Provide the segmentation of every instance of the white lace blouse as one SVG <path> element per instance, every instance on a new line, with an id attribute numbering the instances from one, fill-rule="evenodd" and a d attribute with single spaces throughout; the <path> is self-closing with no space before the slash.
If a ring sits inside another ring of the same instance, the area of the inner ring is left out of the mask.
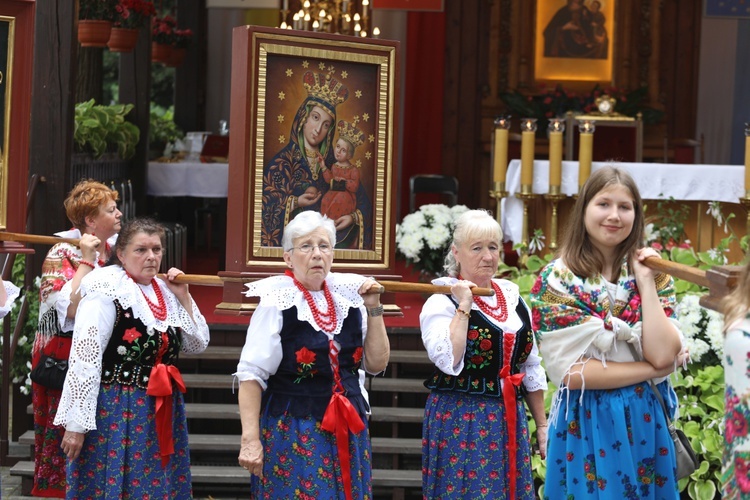
<path id="1" fill-rule="evenodd" d="M 456 306 L 447 295 L 436 294 L 428 298 L 424 305 L 420 314 L 420 324 L 422 335 L 422 340 L 431 361 L 444 373 L 450 375 L 457 375 L 463 370 L 464 364 L 463 354 L 459 360 L 454 360 L 453 349 L 450 339 L 450 324 L 456 313 Z M 519 316 L 514 311 L 520 299 L 517 285 L 507 280 L 493 280 L 500 288 L 505 298 L 509 312 L 506 322 L 500 322 L 489 316 L 485 316 L 488 321 L 506 331 L 517 331 L 521 329 L 523 324 Z M 521 372 L 525 374 L 523 383 L 528 392 L 548 389 L 545 370 L 542 365 L 535 339 L 532 349 L 525 363 L 520 366 Z M 451 286 L 458 280 L 454 278 L 440 278 L 433 280 L 433 284 Z M 493 307 L 497 305 L 497 297 L 480 297 L 480 300 L 485 300 L 489 306 Z M 472 310 L 482 314 L 477 305 L 472 303 Z"/>
<path id="2" fill-rule="evenodd" d="M 135 283 L 118 265 L 95 269 L 82 280 L 80 288 L 83 298 L 78 306 L 69 361 L 69 367 L 54 423 L 74 432 L 85 432 L 96 429 L 96 409 L 102 369 L 102 357 L 110 339 L 114 325 L 116 312 L 114 300 L 118 300 L 123 309 L 131 308 L 135 317 L 141 320 L 150 332 L 165 332 L 169 326 L 182 328 L 182 352 L 201 353 L 209 344 L 209 331 L 205 320 L 193 300 L 192 317 L 162 280 L 156 279 L 162 292 L 167 308 L 167 318 L 162 321 L 155 318 L 140 290 L 147 294 L 152 301 L 156 302 L 156 295 L 151 284 L 146 286 Z"/>
<path id="3" fill-rule="evenodd" d="M 297 310 L 297 319 L 312 325 L 317 331 L 321 331 L 303 294 L 294 284 L 292 278 L 285 276 L 274 276 L 247 285 L 246 296 L 260 296 L 260 302 L 250 321 L 245 342 L 237 368 L 234 375 L 239 381 L 256 380 L 264 390 L 268 387 L 266 382 L 270 376 L 275 374 L 282 360 L 282 351 L 280 333 L 282 326 L 282 311 L 295 306 Z M 367 278 L 355 274 L 339 273 L 329 273 L 325 280 L 328 286 L 335 304 L 337 323 L 333 333 L 327 333 L 329 339 L 335 339 L 348 315 L 350 308 L 359 308 L 362 320 L 363 343 L 367 333 L 367 315 L 363 300 L 358 291 Z M 319 309 L 325 312 L 327 307 L 323 291 L 311 291 L 310 293 Z M 364 373 L 360 373 L 360 386 L 366 396 L 363 385 Z M 362 366 L 366 368 L 366 351 Z"/>

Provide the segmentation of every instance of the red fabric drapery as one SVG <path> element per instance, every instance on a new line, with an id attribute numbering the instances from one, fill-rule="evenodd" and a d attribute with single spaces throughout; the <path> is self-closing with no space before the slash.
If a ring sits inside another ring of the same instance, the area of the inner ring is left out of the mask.
<path id="1" fill-rule="evenodd" d="M 442 174 L 441 157 L 442 146 L 445 43 L 445 12 L 408 12 L 405 71 L 404 116 L 400 186 L 401 192 L 399 221 L 408 213 L 409 203 L 409 178 L 416 174 Z"/>

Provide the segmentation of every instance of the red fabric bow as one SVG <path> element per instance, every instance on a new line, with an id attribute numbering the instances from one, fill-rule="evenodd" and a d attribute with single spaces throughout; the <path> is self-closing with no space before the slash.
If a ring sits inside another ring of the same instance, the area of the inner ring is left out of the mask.
<path id="1" fill-rule="evenodd" d="M 330 400 L 322 421 L 321 428 L 335 434 L 336 441 L 339 457 L 339 462 L 342 472 L 344 484 L 344 489 L 347 500 L 352 499 L 352 489 L 351 468 L 348 431 L 357 434 L 364 430 L 365 426 L 356 410 L 351 403 L 342 393 L 334 391 Z"/>
<path id="2" fill-rule="evenodd" d="M 172 381 L 176 384 L 178 390 L 185 394 L 186 388 L 183 379 L 177 367 L 173 365 L 167 365 L 159 363 L 152 368 L 147 389 L 147 394 L 156 398 L 156 427 L 160 450 L 162 467 L 166 467 L 170 459 L 170 455 L 174 454 L 174 446 L 172 430 L 172 396 L 173 392 Z"/>

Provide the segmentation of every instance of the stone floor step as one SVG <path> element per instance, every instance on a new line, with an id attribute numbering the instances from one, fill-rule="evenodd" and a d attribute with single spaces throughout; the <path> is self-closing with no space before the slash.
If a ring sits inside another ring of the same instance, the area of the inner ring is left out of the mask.
<path id="1" fill-rule="evenodd" d="M 242 484 L 248 482 L 249 478 L 246 471 L 237 466 L 216 466 L 194 465 L 191 470 L 193 484 Z M 417 488 L 421 487 L 421 470 L 405 470 L 373 469 L 373 487 L 400 487 Z M 20 461 L 10 469 L 10 475 L 28 478 L 33 478 L 34 468 L 34 461 Z"/>
<path id="2" fill-rule="evenodd" d="M 209 345 L 203 353 L 180 353 L 181 359 L 194 359 L 220 361 L 234 362 L 236 363 L 239 359 L 242 348 L 234 346 L 211 346 Z M 390 363 L 432 364 L 428 357 L 426 351 L 406 350 L 391 350 L 389 362 Z"/>
<path id="3" fill-rule="evenodd" d="M 425 388 L 423 379 L 394 378 L 382 377 L 373 377 L 367 379 L 365 386 L 369 392 L 385 392 L 408 393 L 429 393 L 431 389 Z"/>
<path id="4" fill-rule="evenodd" d="M 191 450 L 196 451 L 223 451 L 238 452 L 240 447 L 240 437 L 232 434 L 195 434 L 191 433 L 189 436 L 189 445 Z M 373 453 L 414 454 L 421 454 L 421 439 L 401 438 L 371 437 Z M 19 436 L 18 443 L 24 445 L 34 445 L 34 432 L 30 430 Z"/>
<path id="5" fill-rule="evenodd" d="M 240 420 L 238 404 L 185 403 L 187 417 L 191 419 L 223 419 Z M 391 422 L 414 423 L 421 423 L 423 419 L 424 409 L 420 408 L 380 407 L 371 407 L 372 413 L 369 419 L 374 422 Z M 33 409 L 31 404 L 27 408 L 27 414 L 33 414 Z"/>

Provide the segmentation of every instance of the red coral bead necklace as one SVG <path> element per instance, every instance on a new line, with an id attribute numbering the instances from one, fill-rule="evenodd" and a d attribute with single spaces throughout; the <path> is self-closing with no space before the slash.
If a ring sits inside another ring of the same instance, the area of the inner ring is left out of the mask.
<path id="1" fill-rule="evenodd" d="M 473 300 L 482 312 L 500 322 L 506 321 L 508 317 L 508 313 L 506 300 L 499 286 L 494 281 L 490 280 L 491 287 L 494 291 L 497 302 L 496 306 L 491 306 L 479 296 L 473 296 Z M 457 279 L 463 279 L 460 275 Z"/>
<path id="2" fill-rule="evenodd" d="M 156 305 L 152 302 L 144 290 L 139 285 L 138 287 L 147 303 L 155 318 L 160 321 L 164 321 L 167 317 L 167 308 L 163 294 L 156 280 L 152 277 L 151 284 L 153 287 L 157 300 Z M 126 272 L 133 281 L 137 283 L 130 274 Z"/>
<path id="3" fill-rule="evenodd" d="M 331 334 L 336 328 L 337 320 L 336 310 L 332 296 L 325 280 L 322 287 L 327 306 L 327 312 L 323 312 L 318 308 L 316 303 L 309 290 L 300 282 L 295 278 L 292 270 L 286 270 L 285 274 L 293 279 L 294 284 L 303 294 L 311 310 L 314 319 L 317 325 L 324 331 Z"/>

